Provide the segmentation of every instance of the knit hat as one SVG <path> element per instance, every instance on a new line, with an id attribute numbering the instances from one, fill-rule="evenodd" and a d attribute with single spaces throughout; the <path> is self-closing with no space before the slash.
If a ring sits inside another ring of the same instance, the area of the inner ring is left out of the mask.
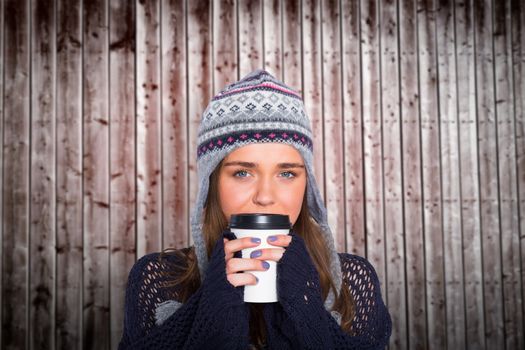
<path id="1" fill-rule="evenodd" d="M 276 142 L 290 145 L 297 149 L 304 159 L 307 177 L 307 204 L 311 215 L 320 226 L 331 258 L 330 264 L 331 274 L 337 290 L 340 290 L 342 278 L 339 258 L 335 249 L 333 237 L 327 222 L 326 209 L 322 201 L 314 176 L 313 168 L 312 133 L 301 96 L 264 70 L 256 70 L 239 81 L 228 86 L 213 98 L 203 114 L 198 133 L 197 167 L 199 186 L 196 203 L 191 216 L 191 227 L 201 278 L 204 278 L 208 263 L 207 253 L 202 230 L 203 225 L 202 220 L 203 210 L 208 193 L 210 175 L 221 161 L 234 150 L 247 144 L 258 143 Z M 334 295 L 331 290 L 325 302 L 326 309 L 331 311 L 334 301 Z"/>

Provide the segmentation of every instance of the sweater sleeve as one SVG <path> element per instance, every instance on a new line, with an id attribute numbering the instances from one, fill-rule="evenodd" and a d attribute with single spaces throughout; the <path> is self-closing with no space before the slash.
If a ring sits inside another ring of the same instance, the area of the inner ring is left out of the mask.
<path id="1" fill-rule="evenodd" d="M 292 233 L 292 241 L 278 264 L 277 272 L 279 305 L 268 306 L 265 311 L 266 322 L 274 325 L 268 331 L 270 348 L 274 343 L 287 344 L 289 348 L 319 349 L 383 349 L 388 343 L 391 331 L 391 322 L 389 314 L 381 298 L 379 282 L 373 267 L 364 259 L 352 259 L 349 254 L 341 255 L 343 279 L 343 288 L 349 288 L 355 302 L 355 313 L 350 334 L 345 332 L 325 308 L 322 298 L 318 273 L 308 253 L 304 241 L 298 236 Z"/>
<path id="2" fill-rule="evenodd" d="M 159 283 L 154 283 L 159 277 L 157 260 L 147 256 L 139 260 L 132 269 L 129 276 L 126 294 L 124 325 L 124 330 L 119 349 L 192 349 L 197 348 L 206 349 L 212 347 L 216 349 L 246 349 L 248 345 L 249 324 L 248 317 L 248 311 L 242 297 L 242 291 L 229 283 L 226 277 L 223 240 L 219 239 L 211 257 L 205 278 L 200 287 L 180 308 L 159 325 L 155 325 L 154 320 L 155 307 L 166 301 Z"/>

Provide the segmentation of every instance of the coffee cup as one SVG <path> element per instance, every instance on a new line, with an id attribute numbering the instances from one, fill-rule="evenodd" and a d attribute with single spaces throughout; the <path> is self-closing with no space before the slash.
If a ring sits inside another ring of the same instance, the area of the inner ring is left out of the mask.
<path id="1" fill-rule="evenodd" d="M 242 249 L 242 258 L 250 258 L 250 254 L 255 250 L 267 248 L 278 248 L 267 243 L 267 237 L 275 235 L 284 235 L 289 234 L 291 228 L 291 224 L 287 215 L 273 214 L 258 214 L 237 214 L 231 216 L 229 226 L 230 231 L 233 232 L 238 239 L 246 237 L 255 237 L 260 239 L 261 243 L 258 247 Z M 277 302 L 277 267 L 275 261 L 267 261 L 269 265 L 269 269 L 265 271 L 245 271 L 252 274 L 258 278 L 258 283 L 255 285 L 246 285 L 244 288 L 244 301 L 252 303 L 266 303 Z"/>

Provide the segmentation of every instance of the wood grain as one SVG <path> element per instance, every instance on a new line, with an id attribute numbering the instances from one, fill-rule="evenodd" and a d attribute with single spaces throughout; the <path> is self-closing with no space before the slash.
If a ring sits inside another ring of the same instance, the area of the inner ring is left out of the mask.
<path id="1" fill-rule="evenodd" d="M 4 52 L 4 42 L 5 22 L 4 9 L 5 3 L 3 0 L 0 4 L 0 76 L 0 145 L 4 145 L 4 118 L 5 120 L 4 111 L 4 81 L 5 83 L 4 64 L 5 59 Z M 3 246 L 0 250 L 0 276 L 3 282 L 3 255 L 4 257 Z M 3 199 L 3 177 L 3 170 L 0 174 L 0 191 Z M 3 291 L 0 287 L 0 313 L 2 312 L 3 306 Z M 0 201 L 0 216 L 3 220 L 4 216 L 3 215 L 4 202 L 2 198 Z M 0 237 L 3 243 L 4 233 L 4 227 L 3 223 L 0 227 Z M 2 345 L 3 335 L 3 327 L 0 327 L 0 346 Z M 4 152 L 0 152 L 0 163 L 3 167 Z"/>
<path id="2" fill-rule="evenodd" d="M 480 212 L 482 240 L 485 329 L 486 345 L 487 349 L 496 348 L 504 348 L 505 344 L 503 325 L 504 316 L 502 291 L 501 238 L 498 193 L 497 140 L 494 91 L 494 80 L 492 38 L 493 29 L 492 16 L 492 1 L 480 1 L 474 3 L 474 23 L 476 56 L 477 106 L 478 148 L 480 195 Z"/>
<path id="3" fill-rule="evenodd" d="M 361 4 L 361 49 L 362 99 L 364 174 L 365 203 L 366 247 L 366 256 L 376 269 L 385 294 L 386 278 L 385 237 L 383 191 L 382 144 L 380 95 L 380 84 L 379 19 L 378 14 L 379 4 L 375 1 L 366 1 Z"/>
<path id="4" fill-rule="evenodd" d="M 264 34 L 263 41 L 264 55 L 263 60 L 264 66 L 263 68 L 278 79 L 283 80 L 282 63 L 283 60 L 282 55 L 283 50 L 282 41 L 282 2 L 278 0 L 263 0 L 263 30 Z"/>
<path id="5" fill-rule="evenodd" d="M 109 180 L 109 116 L 108 85 L 109 81 L 108 50 L 108 21 L 107 4 L 105 0 L 94 0 L 83 4 L 83 33 L 84 37 L 83 54 L 84 69 L 83 90 L 83 201 L 83 226 L 84 248 L 83 257 L 84 261 L 83 278 L 83 343 L 86 348 L 99 349 L 108 348 L 110 343 L 109 326 Z"/>
<path id="6" fill-rule="evenodd" d="M 188 3 L 188 38 L 192 38 L 188 42 L 188 54 L 192 57 L 188 64 L 188 110 L 188 145 L 189 149 L 188 170 L 188 175 L 190 179 L 195 179 L 189 183 L 189 203 L 193 206 L 195 202 L 198 188 L 196 159 L 197 155 L 197 132 L 202 114 L 212 97 L 212 60 L 210 24 L 211 18 L 211 8 L 209 2 L 204 0 L 192 1 Z M 190 243 L 192 243 L 192 238 L 190 235 Z"/>
<path id="7" fill-rule="evenodd" d="M 343 171 L 344 157 L 343 137 L 342 132 L 343 121 L 341 101 L 342 97 L 341 86 L 341 69 L 340 24 L 340 14 L 339 1 L 335 0 L 322 1 L 321 12 L 328 15 L 322 22 L 322 29 L 323 95 L 324 125 L 324 138 L 330 140 L 325 150 L 324 166 L 326 175 L 325 190 L 328 219 L 337 250 L 343 249 L 346 245 L 345 238 L 344 180 L 344 175 Z"/>
<path id="8" fill-rule="evenodd" d="M 308 68 L 307 74 L 304 74 L 303 81 L 304 86 L 302 89 L 306 112 L 309 117 L 312 126 L 313 140 L 314 168 L 317 184 L 323 200 L 325 199 L 324 163 L 324 130 L 322 100 L 322 62 L 320 5 L 321 1 L 315 0 L 305 0 L 302 4 L 302 35 L 303 41 L 302 56 L 303 66 Z"/>
<path id="9" fill-rule="evenodd" d="M 161 142 L 162 138 L 161 101 L 161 74 L 160 58 L 161 54 L 160 41 L 160 1 L 136 1 L 136 45 L 137 49 L 136 58 L 136 85 L 137 154 L 137 253 L 139 257 L 152 252 L 161 250 L 162 244 L 162 153 Z"/>
<path id="10" fill-rule="evenodd" d="M 525 73 L 525 35 L 524 31 L 525 15 L 525 5 L 521 1 L 511 0 L 510 9 L 511 34 L 512 42 L 512 69 L 514 96 L 514 106 L 516 154 L 516 166 L 518 190 L 517 192 L 518 200 L 519 235 L 520 239 L 521 263 L 521 282 L 522 286 L 521 303 L 521 314 L 525 316 L 525 288 L 523 288 L 525 281 L 525 246 L 525 141 L 525 85 L 523 77 Z M 521 334 L 525 334 L 525 320 L 521 329 Z"/>
<path id="11" fill-rule="evenodd" d="M 56 182 L 55 171 L 56 137 L 55 112 L 56 42 L 55 17 L 54 0 L 46 1 L 33 1 L 31 7 L 31 36 L 32 40 L 31 49 L 32 64 L 31 69 L 31 87 L 34 92 L 31 97 L 31 193 L 31 218 L 30 229 L 31 233 L 30 248 L 30 304 L 29 347 L 35 349 L 55 349 L 55 343 L 55 233 L 56 207 L 55 188 Z"/>
<path id="12" fill-rule="evenodd" d="M 56 269 L 57 276 L 56 347 L 60 349 L 80 348 L 82 344 L 82 305 L 83 228 L 82 181 L 83 174 L 82 163 L 82 55 L 83 36 L 81 29 L 82 8 L 80 1 L 57 1 L 57 124 L 57 162 L 56 166 L 57 186 L 57 223 L 56 242 L 57 246 Z"/>
<path id="13" fill-rule="evenodd" d="M 225 87 L 231 83 L 238 80 L 238 76 L 237 71 L 238 67 L 237 32 L 237 22 L 236 18 L 237 8 L 236 1 L 232 0 L 215 0 L 213 8 L 213 29 L 212 33 L 213 49 L 213 95 L 215 95 Z"/>
<path id="14" fill-rule="evenodd" d="M 383 156 L 382 160 L 383 176 L 383 190 L 385 230 L 386 259 L 387 263 L 386 274 L 387 284 L 384 294 L 390 308 L 392 322 L 397 325 L 393 329 L 390 341 L 393 348 L 406 349 L 408 341 L 406 337 L 407 327 L 406 312 L 405 278 L 405 255 L 404 246 L 405 240 L 404 231 L 402 197 L 403 190 L 402 175 L 400 105 L 400 82 L 399 71 L 397 1 L 385 1 L 380 3 L 379 16 L 381 25 L 380 32 L 381 101 L 381 116 L 383 144 Z"/>
<path id="15" fill-rule="evenodd" d="M 185 3 L 180 1 L 164 0 L 162 4 L 162 30 L 161 34 L 162 42 L 162 103 L 163 137 L 162 145 L 163 151 L 163 244 L 163 248 L 181 248 L 188 245 L 189 231 L 188 215 L 189 211 L 188 198 L 188 169 L 185 165 L 193 154 L 187 151 L 191 148 L 188 143 L 187 110 L 188 106 L 186 86 L 187 77 L 186 32 Z"/>
<path id="16" fill-rule="evenodd" d="M 421 88 L 420 103 L 420 118 L 422 157 L 422 171 L 424 234 L 425 240 L 427 315 L 429 321 L 428 330 L 429 349 L 443 349 L 446 345 L 446 333 L 445 290 L 443 232 L 442 218 L 441 171 L 440 160 L 439 117 L 438 110 L 439 106 L 437 81 L 438 77 L 437 68 L 435 64 L 437 60 L 436 39 L 436 4 L 432 1 L 420 1 L 418 5 L 420 9 L 418 16 L 419 47 L 419 84 Z"/>
<path id="17" fill-rule="evenodd" d="M 502 269 L 504 321 L 505 349 L 524 349 L 523 314 L 518 306 L 522 303 L 521 294 L 520 257 L 520 246 L 517 188 L 515 128 L 512 81 L 512 68 L 510 6 L 510 1 L 493 2 L 493 25 L 494 57 L 495 69 L 494 73 L 495 91 L 495 111 L 498 169 L 499 186 L 498 190 L 500 217 Z"/>
<path id="18" fill-rule="evenodd" d="M 135 9 L 134 2 L 122 0 L 117 0 L 109 2 L 109 76 L 110 140 L 109 170 L 110 182 L 110 256 L 109 267 L 110 289 L 110 349 L 116 349 L 122 335 L 124 315 L 122 311 L 125 303 L 125 292 L 128 274 L 136 258 L 135 240 L 136 234 L 136 173 L 135 102 Z"/>
<path id="19" fill-rule="evenodd" d="M 346 247 L 342 248 L 347 251 L 361 256 L 365 256 L 365 241 L 366 237 L 364 215 L 365 204 L 364 199 L 363 144 L 363 127 L 361 109 L 361 98 L 360 41 L 361 36 L 360 29 L 360 10 L 358 1 L 344 0 L 341 5 L 342 12 L 341 17 L 342 22 L 341 29 L 344 34 L 342 42 L 342 81 L 344 128 L 343 126 L 344 149 L 345 198 L 346 240 Z"/>
<path id="20" fill-rule="evenodd" d="M 454 18 L 454 9 L 447 1 L 442 1 L 436 13 L 436 36 L 437 64 L 439 91 L 439 119 L 442 185 L 443 227 L 444 268 L 445 276 L 446 320 L 447 348 L 466 348 L 465 338 L 466 324 L 464 309 L 465 310 L 464 280 L 462 254 L 461 195 L 458 128 L 456 60 Z"/>
<path id="21" fill-rule="evenodd" d="M 263 33 L 262 10 L 263 0 L 237 0 L 238 9 L 237 16 L 238 23 L 239 61 L 239 76 L 240 78 L 257 69 L 261 69 L 263 66 Z"/>
<path id="22" fill-rule="evenodd" d="M 421 173 L 421 149 L 419 101 L 420 97 L 419 82 L 419 71 L 413 67 L 418 58 L 418 43 L 417 2 L 413 0 L 400 0 L 399 5 L 399 37 L 400 43 L 399 54 L 401 93 L 402 141 L 403 176 L 403 192 L 405 247 L 406 261 L 407 316 L 408 349 L 428 349 L 428 324 L 426 315 L 425 270 L 423 212 Z"/>
<path id="23" fill-rule="evenodd" d="M 458 116 L 461 190 L 461 214 L 463 238 L 462 256 L 464 265 L 465 313 L 466 329 L 465 342 L 470 349 L 485 348 L 484 332 L 483 305 L 481 238 L 479 202 L 478 162 L 477 149 L 476 106 L 476 77 L 474 53 L 473 10 L 472 2 L 467 0 L 455 4 L 457 87 Z"/>
<path id="24" fill-rule="evenodd" d="M 30 1 L 4 1 L 4 17 L 5 25 L 4 38 L 4 101 L 10 101 L 4 107 L 4 116 L 3 165 L 4 173 L 2 193 L 3 205 L 3 241 L 2 320 L 2 349 L 28 349 L 28 316 L 26 312 L 28 305 L 28 275 L 30 271 L 29 243 L 30 213 L 30 130 L 30 15 Z"/>
<path id="25" fill-rule="evenodd" d="M 301 40 L 301 1 L 297 0 L 283 1 L 283 20 L 282 37 L 283 51 L 283 67 L 282 65 L 283 82 L 299 92 L 302 96 L 303 93 L 302 84 L 302 62 L 301 55 L 302 51 Z"/>

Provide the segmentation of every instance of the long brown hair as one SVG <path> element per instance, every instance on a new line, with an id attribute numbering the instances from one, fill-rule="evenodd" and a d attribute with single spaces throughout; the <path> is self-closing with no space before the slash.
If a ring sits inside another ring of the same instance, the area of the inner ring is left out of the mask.
<path id="1" fill-rule="evenodd" d="M 331 276 L 329 263 L 330 255 L 324 241 L 320 226 L 313 219 L 309 213 L 305 195 L 300 213 L 293 227 L 293 231 L 302 237 L 319 275 L 323 301 L 327 296 L 331 288 L 336 297 L 333 309 L 342 315 L 341 328 L 349 334 L 354 314 L 354 301 L 346 286 L 342 286 L 341 291 L 337 291 Z M 207 252 L 209 258 L 217 240 L 221 238 L 221 234 L 229 226 L 220 206 L 218 187 L 219 174 L 222 161 L 210 176 L 210 185 L 204 212 L 203 231 Z M 189 249 L 184 252 L 176 251 L 177 254 L 183 254 L 187 265 L 176 274 L 177 278 L 173 281 L 173 285 L 179 285 L 181 302 L 185 302 L 200 286 L 200 277 L 194 249 Z M 266 337 L 266 327 L 262 312 L 263 304 L 250 304 L 250 337 L 253 345 L 262 345 Z"/>

